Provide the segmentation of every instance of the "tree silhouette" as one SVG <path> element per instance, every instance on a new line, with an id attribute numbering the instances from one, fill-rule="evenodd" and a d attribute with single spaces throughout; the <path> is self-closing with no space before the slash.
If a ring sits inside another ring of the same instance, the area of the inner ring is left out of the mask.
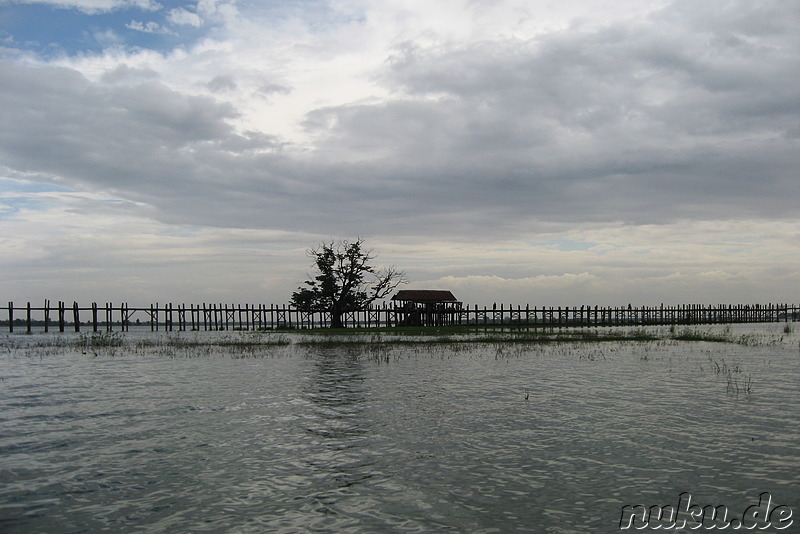
<path id="1" fill-rule="evenodd" d="M 345 312 L 364 309 L 375 301 L 384 298 L 399 285 L 408 282 L 404 272 L 397 270 L 394 266 L 379 270 L 372 266 L 371 262 L 378 256 L 370 249 L 364 249 L 364 239 L 360 238 L 353 242 L 345 240 L 327 242 L 306 251 L 319 273 L 308 280 L 292 294 L 291 304 L 303 311 L 318 311 L 329 312 L 331 316 L 331 328 L 344 328 L 342 317 Z"/>

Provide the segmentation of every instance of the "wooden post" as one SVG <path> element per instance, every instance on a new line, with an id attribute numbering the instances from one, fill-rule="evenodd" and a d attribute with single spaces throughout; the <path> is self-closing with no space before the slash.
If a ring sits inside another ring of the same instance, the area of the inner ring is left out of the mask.
<path id="1" fill-rule="evenodd" d="M 13 334 L 13 312 L 14 310 L 12 301 L 9 301 L 8 305 L 9 327 L 9 332 Z"/>
<path id="2" fill-rule="evenodd" d="M 98 330 L 98 311 L 97 304 L 96 302 L 92 302 L 92 324 L 93 332 L 97 332 Z"/>
<path id="3" fill-rule="evenodd" d="M 73 307 L 73 312 L 74 326 L 75 332 L 79 332 L 80 330 L 80 325 L 79 310 L 78 303 L 74 300 Z"/>
<path id="4" fill-rule="evenodd" d="M 46 333 L 49 332 L 49 323 L 50 301 L 46 299 L 45 298 L 44 305 L 44 330 Z"/>
<path id="5" fill-rule="evenodd" d="M 30 302 L 27 302 L 26 326 L 26 333 L 29 334 L 31 333 L 31 306 Z"/>

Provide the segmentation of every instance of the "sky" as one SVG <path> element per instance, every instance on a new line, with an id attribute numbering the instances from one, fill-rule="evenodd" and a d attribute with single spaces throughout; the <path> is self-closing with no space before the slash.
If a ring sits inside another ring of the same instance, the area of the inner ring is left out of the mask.
<path id="1" fill-rule="evenodd" d="M 410 289 L 449 289 L 464 303 L 549 306 L 800 302 L 800 2 L 781 0 L 557 0 L 38 0 L 0 0 L 0 302 L 53 301 L 152 303 L 285 303 L 312 270 L 306 249 L 331 240 L 362 238 L 377 253 L 376 266 L 393 265 L 406 272 Z"/>

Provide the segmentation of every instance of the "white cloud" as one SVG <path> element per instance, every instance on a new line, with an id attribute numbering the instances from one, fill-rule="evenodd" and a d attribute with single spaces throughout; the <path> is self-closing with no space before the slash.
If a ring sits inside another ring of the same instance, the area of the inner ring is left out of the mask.
<path id="1" fill-rule="evenodd" d="M 176 25 L 184 25 L 196 27 L 202 26 L 203 22 L 202 18 L 197 13 L 189 11 L 183 8 L 177 8 L 169 11 L 168 16 L 169 22 Z"/>
<path id="2" fill-rule="evenodd" d="M 151 21 L 144 23 L 140 21 L 133 20 L 125 26 L 128 28 L 136 31 L 140 31 L 145 33 L 166 34 L 175 34 L 172 31 L 155 22 Z"/>

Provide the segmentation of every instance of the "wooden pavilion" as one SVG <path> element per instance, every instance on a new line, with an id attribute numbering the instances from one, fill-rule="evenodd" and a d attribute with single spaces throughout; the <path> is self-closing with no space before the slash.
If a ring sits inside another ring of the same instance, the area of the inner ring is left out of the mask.
<path id="1" fill-rule="evenodd" d="M 396 325 L 401 326 L 440 326 L 457 324 L 462 305 L 449 290 L 401 290 L 390 299 L 395 303 Z"/>

